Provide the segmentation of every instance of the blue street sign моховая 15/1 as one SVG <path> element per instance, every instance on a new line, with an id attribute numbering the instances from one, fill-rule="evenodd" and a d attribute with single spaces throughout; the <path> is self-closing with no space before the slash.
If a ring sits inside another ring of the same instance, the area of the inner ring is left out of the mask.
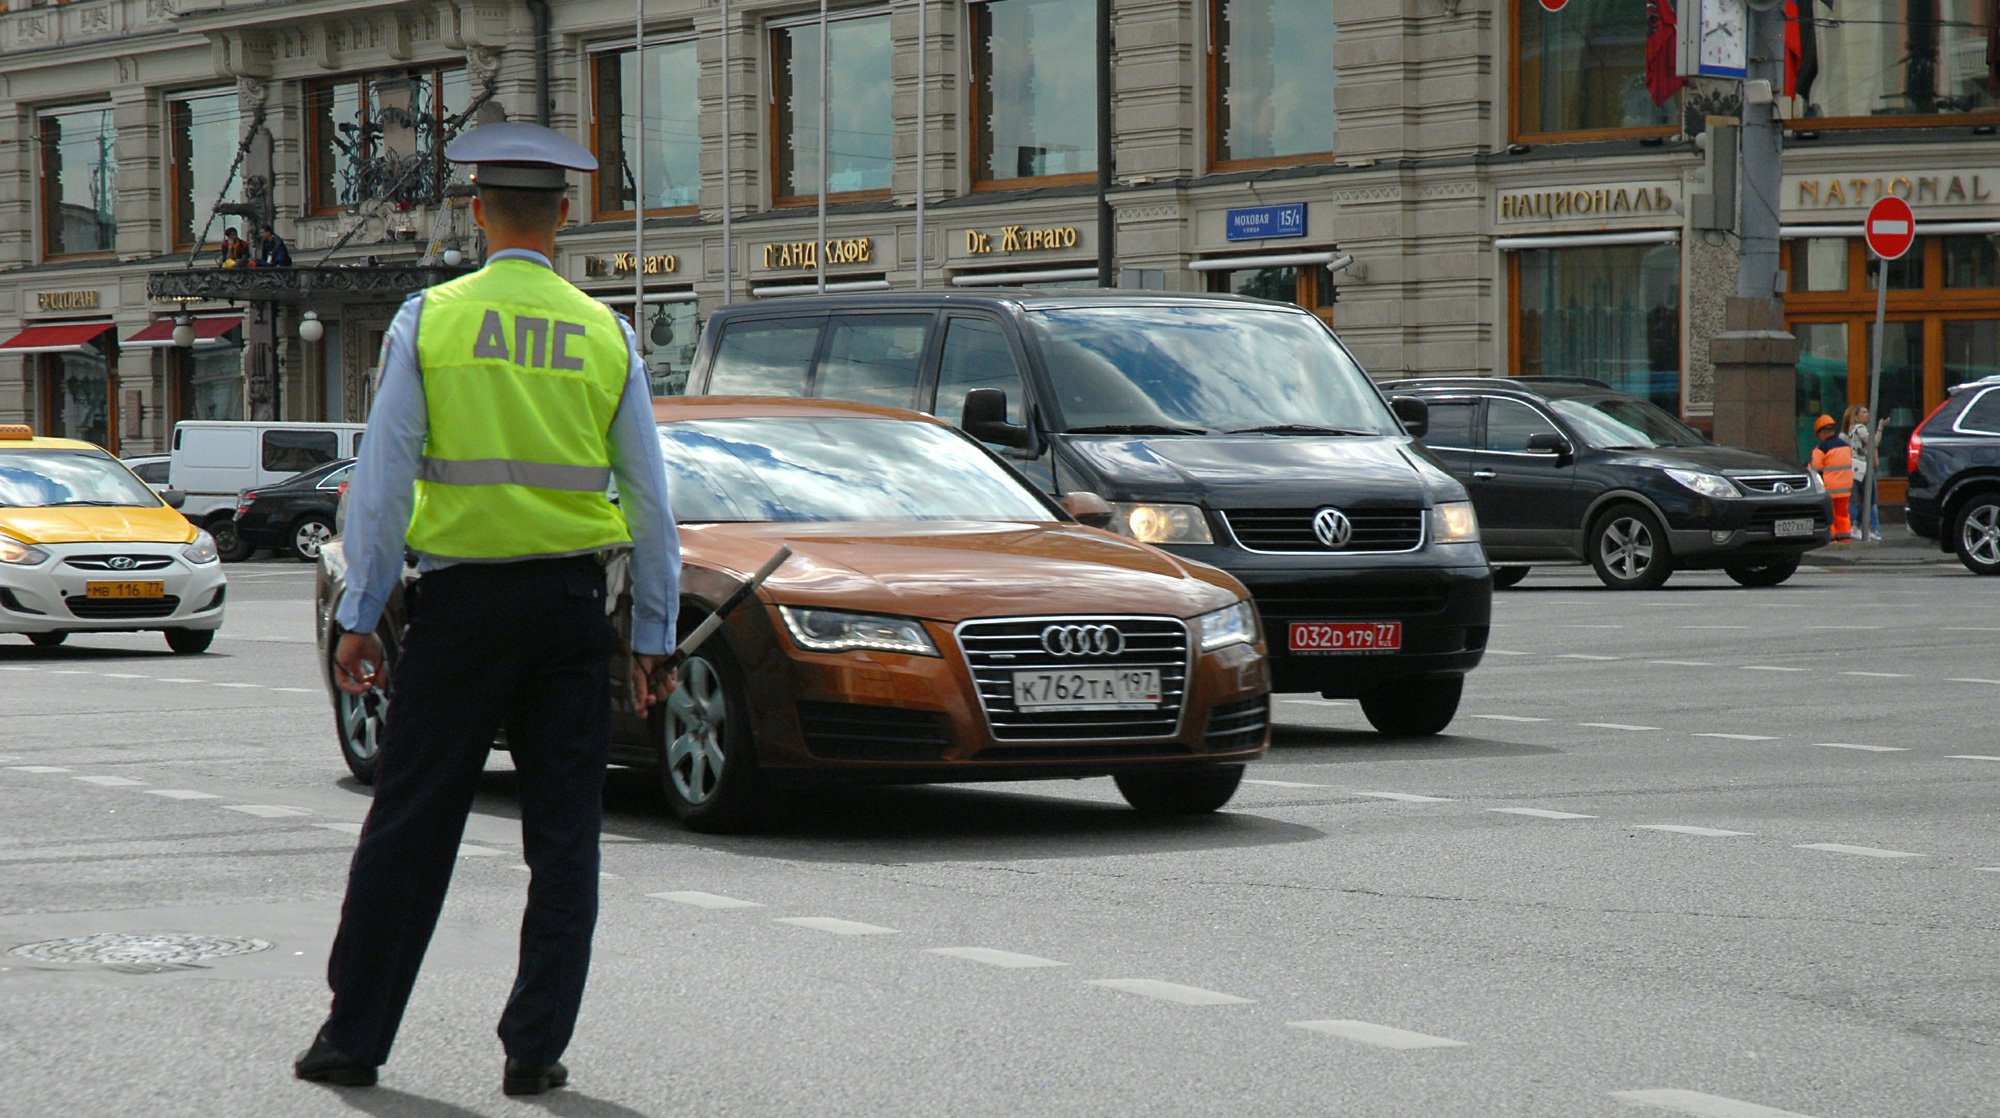
<path id="1" fill-rule="evenodd" d="M 1304 237 L 1306 230 L 1306 203 L 1288 203 L 1269 206 L 1229 209 L 1226 215 L 1226 239 L 1231 241 L 1294 237 Z"/>

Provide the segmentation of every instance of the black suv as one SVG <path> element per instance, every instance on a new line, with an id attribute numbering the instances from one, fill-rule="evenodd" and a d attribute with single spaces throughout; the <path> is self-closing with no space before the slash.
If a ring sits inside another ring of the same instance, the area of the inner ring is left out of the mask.
<path id="1" fill-rule="evenodd" d="M 1908 486 L 1905 509 L 1907 524 L 1914 534 L 1937 541 L 1942 551 L 1955 551 L 1965 567 L 1980 575 L 2000 574 L 2000 377 L 1989 377 L 1950 388 L 1948 397 L 1918 426 L 1908 443 Z"/>
<path id="2" fill-rule="evenodd" d="M 1818 479 L 1797 466 L 1755 452 L 1716 445 L 1654 405 L 1594 380 L 1560 377 L 1469 377 L 1396 381 L 1383 387 L 1394 397 L 1415 397 L 1430 407 L 1425 444 L 1465 483 L 1472 497 L 1498 587 L 1512 586 L 1526 576 L 1530 564 L 1589 562 L 1606 585 L 1619 590 L 1660 587 L 1677 568 L 1719 568 L 1744 586 L 1774 586 L 1792 576 L 1803 554 L 1828 542 L 1830 503 Z"/>

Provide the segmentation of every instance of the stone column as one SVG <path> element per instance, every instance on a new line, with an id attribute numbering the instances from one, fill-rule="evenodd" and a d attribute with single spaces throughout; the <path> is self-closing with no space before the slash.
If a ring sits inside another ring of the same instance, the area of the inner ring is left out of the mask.
<path id="1" fill-rule="evenodd" d="M 1711 350 L 1714 361 L 1714 438 L 1719 443 L 1765 453 L 1789 462 L 1797 455 L 1794 419 L 1798 341 L 1785 329 L 1783 300 L 1736 296 L 1727 301 L 1723 333 L 1716 336 Z"/>

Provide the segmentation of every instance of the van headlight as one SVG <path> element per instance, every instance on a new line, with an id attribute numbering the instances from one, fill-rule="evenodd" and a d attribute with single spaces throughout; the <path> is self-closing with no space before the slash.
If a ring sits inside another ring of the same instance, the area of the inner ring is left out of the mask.
<path id="1" fill-rule="evenodd" d="M 47 560 L 51 556 L 48 552 L 0 533 L 0 563 L 23 566 L 35 566 Z"/>
<path id="2" fill-rule="evenodd" d="M 1257 638 L 1257 616 L 1250 601 L 1239 601 L 1233 605 L 1201 615 L 1197 620 L 1200 648 L 1205 653 L 1236 644 L 1254 644 Z"/>
<path id="3" fill-rule="evenodd" d="M 198 533 L 197 539 L 183 548 L 180 555 L 191 564 L 202 565 L 213 563 L 220 559 L 215 542 L 211 534 L 203 530 Z"/>
<path id="4" fill-rule="evenodd" d="M 1738 497 L 1740 493 L 1734 484 L 1721 475 L 1701 471 L 1667 468 L 1663 472 L 1675 482 L 1703 496 L 1713 499 L 1726 499 Z"/>
<path id="5" fill-rule="evenodd" d="M 932 656 L 941 655 L 917 619 L 886 615 L 781 606 L 779 611 L 793 640 L 804 650 L 833 653 L 862 650 Z"/>
<path id="6" fill-rule="evenodd" d="M 1475 543 L 1479 540 L 1478 524 L 1472 503 L 1468 501 L 1439 502 L 1432 507 L 1430 515 L 1431 541 L 1436 544 Z"/>
<path id="7" fill-rule="evenodd" d="M 1205 514 L 1199 506 L 1187 504 L 1112 502 L 1112 530 L 1145 543 L 1212 544 L 1213 538 Z"/>

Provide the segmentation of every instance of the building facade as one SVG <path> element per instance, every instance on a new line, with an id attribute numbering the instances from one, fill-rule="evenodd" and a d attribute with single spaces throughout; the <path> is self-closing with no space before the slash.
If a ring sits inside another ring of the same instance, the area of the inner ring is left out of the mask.
<path id="1" fill-rule="evenodd" d="M 440 147 L 459 126 L 492 115 L 547 122 L 596 150 L 604 170 L 576 188 L 556 267 L 582 287 L 635 315 L 663 392 L 683 377 L 706 309 L 806 290 L 1096 282 L 1100 242 L 1094 5 L 1086 0 L 884 0 L 829 5 L 773 0 L 565 0 L 564 4 L 423 0 L 81 0 L 53 5 L 10 0 L 0 19 L 0 417 L 99 440 L 128 453 L 161 447 L 175 419 L 264 413 L 331 420 L 363 417 L 382 331 L 406 287 L 477 261 L 481 246 Z M 1117 281 L 1128 286 L 1240 292 L 1300 302 L 1323 316 L 1377 377 L 1508 373 L 1598 376 L 1704 426 L 1714 407 L 1710 344 L 1736 281 L 1733 175 L 1701 139 L 1738 110 L 1741 84 L 1648 69 L 1648 0 L 1578 0 L 1551 14 L 1536 0 L 1114 0 L 1109 203 Z M 1908 433 L 1951 383 L 2000 371 L 2000 32 L 1990 0 L 1879 0 L 1865 20 L 1824 0 L 1804 0 L 1790 37 L 1781 210 L 1788 323 L 1800 339 L 1798 423 L 1866 398 L 1876 276 L 1859 239 L 1865 207 L 1884 192 L 1909 198 L 1924 236 L 1890 271 L 1881 395 L 1892 476 Z M 263 216 L 289 241 L 298 276 L 221 274 L 219 230 Z"/>

